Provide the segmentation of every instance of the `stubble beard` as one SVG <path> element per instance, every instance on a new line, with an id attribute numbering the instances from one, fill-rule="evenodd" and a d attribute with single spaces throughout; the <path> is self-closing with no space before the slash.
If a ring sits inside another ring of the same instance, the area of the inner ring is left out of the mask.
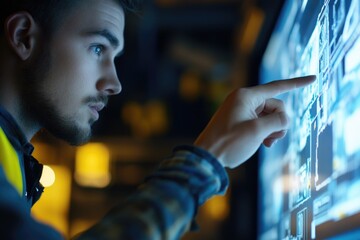
<path id="1" fill-rule="evenodd" d="M 89 119 L 89 128 L 80 127 L 76 122 L 75 117 L 63 117 L 58 109 L 59 103 L 54 102 L 48 95 L 49 94 L 46 90 L 46 82 L 47 76 L 53 66 L 51 63 L 51 56 L 48 49 L 44 49 L 31 66 L 25 67 L 23 72 L 22 97 L 23 95 L 22 108 L 25 118 L 28 118 L 30 122 L 37 124 L 42 128 L 46 129 L 50 133 L 56 137 L 65 141 L 72 145 L 80 145 L 86 143 L 91 137 L 91 126 L 94 122 Z"/>

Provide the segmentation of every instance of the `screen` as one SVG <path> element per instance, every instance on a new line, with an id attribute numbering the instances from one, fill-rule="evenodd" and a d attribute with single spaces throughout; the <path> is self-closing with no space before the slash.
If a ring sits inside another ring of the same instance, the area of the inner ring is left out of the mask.
<path id="1" fill-rule="evenodd" d="M 360 239 L 360 0 L 288 0 L 284 4 L 262 59 L 259 74 L 261 83 L 305 75 L 314 74 L 318 76 L 316 82 L 304 88 L 279 96 L 284 101 L 291 122 L 286 137 L 276 143 L 272 148 L 260 148 L 259 185 L 259 216 L 258 239 Z"/>

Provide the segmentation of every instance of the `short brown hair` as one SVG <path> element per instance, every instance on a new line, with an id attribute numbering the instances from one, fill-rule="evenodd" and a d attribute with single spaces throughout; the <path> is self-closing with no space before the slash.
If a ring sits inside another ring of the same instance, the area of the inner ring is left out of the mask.
<path id="1" fill-rule="evenodd" d="M 30 13 L 43 29 L 46 34 L 51 35 L 57 28 L 60 25 L 61 21 L 77 4 L 86 2 L 86 0 L 0 0 L 0 23 L 1 21 L 0 35 L 3 34 L 3 29 L 4 23 L 7 17 L 16 12 L 22 11 L 26 11 Z M 113 0 L 116 2 L 126 11 L 134 12 L 139 10 L 142 0 Z"/>

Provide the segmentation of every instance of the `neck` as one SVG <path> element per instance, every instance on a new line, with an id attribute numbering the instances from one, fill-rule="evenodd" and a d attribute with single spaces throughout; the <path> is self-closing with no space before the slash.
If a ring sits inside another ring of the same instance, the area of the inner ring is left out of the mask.
<path id="1" fill-rule="evenodd" d="M 8 88 L 4 88 L 1 84 L 0 87 L 0 104 L 4 109 L 10 113 L 25 135 L 28 141 L 30 141 L 36 133 L 40 130 L 40 126 L 34 121 L 33 121 L 31 117 L 27 116 L 28 114 L 24 110 L 22 106 L 24 105 L 16 97 L 15 98 L 16 94 L 14 91 L 9 90 L 5 91 L 5 89 L 10 89 Z"/>

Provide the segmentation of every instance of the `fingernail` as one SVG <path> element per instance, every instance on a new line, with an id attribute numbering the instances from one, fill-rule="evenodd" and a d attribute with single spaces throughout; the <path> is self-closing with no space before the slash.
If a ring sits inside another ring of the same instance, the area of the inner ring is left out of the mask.
<path id="1" fill-rule="evenodd" d="M 272 139 L 270 142 L 270 147 L 274 146 L 277 142 L 279 140 L 275 139 Z"/>

